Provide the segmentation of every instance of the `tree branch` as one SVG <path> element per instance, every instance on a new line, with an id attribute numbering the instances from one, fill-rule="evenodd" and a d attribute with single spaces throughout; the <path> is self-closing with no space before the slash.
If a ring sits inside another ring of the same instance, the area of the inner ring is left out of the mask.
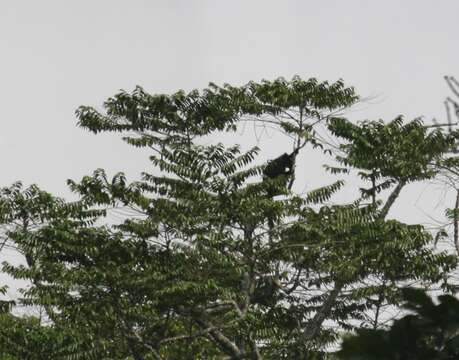
<path id="1" fill-rule="evenodd" d="M 324 302 L 320 308 L 316 313 L 311 321 L 307 325 L 305 329 L 302 334 L 303 340 L 306 344 L 313 340 L 318 334 L 322 325 L 326 318 L 330 315 L 332 307 L 339 295 L 344 286 L 344 283 L 337 281 Z"/>
<path id="2" fill-rule="evenodd" d="M 194 318 L 195 322 L 204 329 L 209 329 L 208 333 L 212 339 L 222 351 L 231 356 L 231 359 L 237 360 L 238 359 L 243 359 L 243 354 L 235 344 L 220 331 L 214 326 L 209 322 L 203 319 L 199 318 Z"/>
<path id="3" fill-rule="evenodd" d="M 455 204 L 453 221 L 454 231 L 454 242 L 457 253 L 459 256 L 459 223 L 458 225 L 459 217 L 458 213 L 459 209 L 459 188 L 457 191 L 456 200 Z"/>
<path id="4" fill-rule="evenodd" d="M 384 219 L 387 215 L 390 209 L 400 194 L 401 191 L 405 184 L 406 184 L 405 181 L 400 181 L 390 195 L 382 209 L 379 215 L 380 219 Z"/>
<path id="5" fill-rule="evenodd" d="M 444 77 L 447 83 L 447 84 L 454 94 L 459 97 L 459 93 L 457 89 L 456 89 L 454 85 L 458 86 L 459 85 L 455 78 L 451 76 L 446 76 Z"/>

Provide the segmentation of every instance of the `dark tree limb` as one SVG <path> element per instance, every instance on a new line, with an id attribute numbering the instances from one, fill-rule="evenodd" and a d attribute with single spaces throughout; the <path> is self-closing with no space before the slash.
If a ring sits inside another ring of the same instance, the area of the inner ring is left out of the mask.
<path id="1" fill-rule="evenodd" d="M 331 312 L 332 308 L 336 301 L 340 293 L 344 286 L 344 283 L 337 281 L 332 289 L 328 295 L 325 301 L 320 308 L 316 313 L 313 318 L 307 325 L 302 335 L 304 341 L 306 345 L 310 342 L 318 335 L 324 321 L 327 319 Z"/>
<path id="2" fill-rule="evenodd" d="M 201 318 L 196 318 L 195 321 L 198 325 L 205 329 L 208 329 L 208 335 L 224 353 L 228 354 L 231 358 L 235 360 L 244 358 L 244 353 L 240 351 L 240 349 L 228 338 L 219 330 L 214 326 L 207 321 Z"/>
<path id="3" fill-rule="evenodd" d="M 400 194 L 400 193 L 402 189 L 405 185 L 405 181 L 400 181 L 397 185 L 393 191 L 389 196 L 379 215 L 380 219 L 384 219 L 387 215 L 390 209 Z"/>
<path id="4" fill-rule="evenodd" d="M 454 242 L 457 253 L 459 256 L 459 213 L 458 215 L 459 207 L 459 190 L 458 188 L 457 192 L 453 218 L 454 236 Z"/>

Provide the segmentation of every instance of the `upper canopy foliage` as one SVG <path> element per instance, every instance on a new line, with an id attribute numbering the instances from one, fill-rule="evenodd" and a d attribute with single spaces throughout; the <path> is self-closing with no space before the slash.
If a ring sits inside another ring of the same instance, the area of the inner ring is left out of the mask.
<path id="1" fill-rule="evenodd" d="M 301 110 L 306 117 L 318 120 L 323 117 L 323 112 L 346 108 L 359 99 L 352 88 L 346 87 L 341 80 L 331 84 L 327 82 L 319 82 L 315 79 L 303 80 L 296 76 L 290 81 L 280 78 L 273 81 L 264 80 L 260 83 L 250 82 L 242 87 L 236 87 L 226 84 L 221 87 L 211 83 L 208 88 L 200 92 L 196 90 L 186 93 L 182 90 L 170 95 L 151 95 L 139 86 L 130 94 L 123 91 L 104 102 L 105 115 L 90 107 L 82 106 L 77 111 L 80 126 L 95 133 L 103 131 L 133 131 L 140 136 L 125 138 L 129 143 L 136 146 L 147 146 L 164 145 L 172 143 L 187 143 L 196 136 L 206 135 L 217 130 L 234 130 L 241 117 L 249 115 L 259 117 L 270 115 L 277 119 L 277 123 L 288 131 L 301 133 L 307 130 L 306 124 L 298 125 L 298 118 L 289 113 L 289 110 Z"/>
<path id="2" fill-rule="evenodd" d="M 366 170 L 366 174 L 370 173 L 377 179 L 383 177 L 404 182 L 428 179 L 433 177 L 439 171 L 435 167 L 436 161 L 442 159 L 444 155 L 454 149 L 457 138 L 457 133 L 446 134 L 439 128 L 431 132 L 418 118 L 404 125 L 402 117 L 398 117 L 386 124 L 382 121 L 366 121 L 356 125 L 343 118 L 331 118 L 329 128 L 334 135 L 347 141 L 341 147 L 346 156 L 337 156 L 338 161 L 345 165 L 358 169 Z"/>

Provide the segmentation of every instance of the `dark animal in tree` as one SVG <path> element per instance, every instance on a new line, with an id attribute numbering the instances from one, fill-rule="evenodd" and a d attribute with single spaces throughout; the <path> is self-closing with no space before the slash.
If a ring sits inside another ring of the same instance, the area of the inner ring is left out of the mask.
<path id="1" fill-rule="evenodd" d="M 274 159 L 269 161 L 263 172 L 263 182 L 266 187 L 266 193 L 267 197 L 272 199 L 275 196 L 287 193 L 289 180 L 291 180 L 294 174 L 295 159 L 299 149 L 297 149 L 290 154 L 285 153 Z M 274 209 L 269 209 L 266 213 L 267 222 L 271 233 L 274 228 L 274 226 L 277 216 Z"/>
<path id="2" fill-rule="evenodd" d="M 282 187 L 286 187 L 290 178 L 294 173 L 295 158 L 298 153 L 299 149 L 297 149 L 290 154 L 285 153 L 274 159 L 269 161 L 263 173 L 263 179 L 266 180 L 266 179 L 273 180 L 272 185 L 268 191 L 268 196 L 272 197 L 281 193 L 282 193 Z"/>

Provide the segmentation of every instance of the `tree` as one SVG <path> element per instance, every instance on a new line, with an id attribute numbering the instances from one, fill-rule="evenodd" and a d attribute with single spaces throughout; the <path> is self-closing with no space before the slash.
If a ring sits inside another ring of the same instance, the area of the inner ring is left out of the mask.
<path id="1" fill-rule="evenodd" d="M 359 329 L 355 335 L 345 337 L 341 349 L 338 353 L 338 358 L 345 360 L 375 359 L 388 360 L 395 359 L 432 360 L 458 359 L 459 355 L 459 300 L 452 295 L 442 295 L 438 297 L 439 305 L 435 304 L 423 290 L 406 288 L 404 292 L 404 302 L 403 307 L 412 313 L 395 321 L 388 330 Z"/>
<path id="2" fill-rule="evenodd" d="M 151 95 L 137 87 L 132 93 L 122 92 L 106 101 L 104 114 L 89 107 L 80 107 L 77 112 L 81 127 L 96 133 L 103 131 L 122 132 L 130 145 L 151 148 L 155 174 L 143 173 L 140 180 L 129 184 L 122 172 L 110 178 L 100 169 L 78 182 L 69 180 L 69 186 L 80 198 L 72 204 L 34 187 L 23 189 L 19 183 L 3 190 L 0 197 L 0 214 L 9 240 L 25 255 L 26 266 L 4 265 L 4 270 L 15 277 L 30 280 L 33 285 L 24 292 L 24 302 L 44 308 L 53 330 L 72 335 L 73 358 L 130 359 L 203 358 L 259 359 L 324 358 L 321 348 L 337 339 L 338 329 L 353 329 L 359 322 L 379 328 L 381 308 L 400 303 L 401 289 L 408 281 L 448 287 L 448 274 L 456 265 L 456 257 L 432 248 L 433 236 L 423 227 L 385 218 L 404 187 L 411 182 L 429 180 L 437 175 L 439 162 L 444 161 L 455 145 L 456 133 L 444 134 L 440 129 L 428 129 L 418 120 L 405 123 L 400 117 L 388 123 L 370 120 L 356 125 L 335 113 L 359 101 L 354 91 L 341 81 L 332 84 L 294 77 L 291 81 L 280 79 L 236 87 L 211 85 L 203 91 L 180 92 L 170 95 Z M 230 135 L 246 120 L 275 127 L 294 141 L 287 167 L 274 174 L 272 163 L 255 163 L 261 150 L 257 146 L 242 152 L 240 145 L 202 144 L 201 138 L 223 131 Z M 339 179 L 305 195 L 294 193 L 295 166 L 304 150 L 326 153 L 339 165 L 325 167 Z M 332 196 L 346 185 L 342 177 L 353 172 L 369 184 L 352 203 L 330 204 Z M 316 129 L 319 124 L 341 144 L 337 149 L 328 146 Z M 108 216 L 121 208 L 126 217 L 114 225 Z M 383 190 L 391 190 L 387 198 Z"/>

